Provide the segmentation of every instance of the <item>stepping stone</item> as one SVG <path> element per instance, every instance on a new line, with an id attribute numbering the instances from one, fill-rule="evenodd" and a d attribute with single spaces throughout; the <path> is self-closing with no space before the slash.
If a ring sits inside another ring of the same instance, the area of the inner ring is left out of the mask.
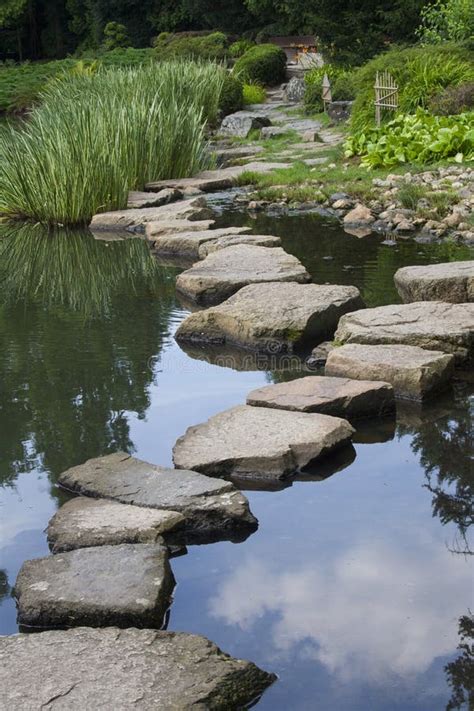
<path id="1" fill-rule="evenodd" d="M 151 508 L 177 511 L 185 516 L 184 528 L 186 540 L 194 540 L 200 537 L 216 540 L 229 538 L 233 540 L 238 534 L 255 530 L 258 523 L 250 511 L 248 501 L 230 482 L 217 481 L 194 471 L 177 471 L 144 462 L 124 453 L 116 453 L 103 457 L 89 460 L 83 464 L 68 470 L 59 476 L 59 484 L 68 490 L 93 497 L 111 499 L 122 503 Z"/>
<path id="2" fill-rule="evenodd" d="M 361 379 L 381 380 L 392 384 L 396 395 L 403 398 L 421 399 L 446 386 L 454 373 L 454 356 L 437 351 L 426 350 L 415 346 L 397 345 L 378 345 L 370 346 L 354 344 L 349 344 L 335 349 L 329 354 L 325 369 L 327 375 Z"/>
<path id="3" fill-rule="evenodd" d="M 346 378 L 317 376 L 309 376 L 287 382 L 283 382 L 257 389 L 249 393 L 247 400 L 247 405 L 311 413 L 314 412 L 346 418 L 350 420 L 362 417 L 379 417 L 395 410 L 395 404 L 393 388 L 388 383 L 363 380 L 354 380 Z"/>
<path id="4" fill-rule="evenodd" d="M 474 261 L 453 262 L 423 266 L 414 266 L 401 268 L 395 274 L 394 278 L 396 287 L 402 299 L 405 303 L 417 301 L 441 301 L 453 303 L 474 302 Z"/>
<path id="5" fill-rule="evenodd" d="M 415 302 L 410 304 L 390 305 L 358 311 L 342 317 L 335 337 L 340 343 L 358 343 L 367 345 L 392 344 L 412 345 L 453 354 L 459 363 L 472 357 L 474 349 L 474 304 L 450 304 L 442 302 Z"/>
<path id="6" fill-rule="evenodd" d="M 221 303 L 244 286 L 252 283 L 273 282 L 295 282 L 304 283 L 310 281 L 310 277 L 306 270 L 296 257 L 288 254 L 281 248 L 270 248 L 246 245 L 238 245 L 212 253 L 201 262 L 180 274 L 176 281 L 176 287 L 184 296 L 200 305 Z"/>
<path id="7" fill-rule="evenodd" d="M 273 247 L 277 247 L 281 246 L 281 240 L 279 237 L 268 235 L 239 234 L 231 235 L 225 235 L 214 240 L 207 241 L 199 247 L 199 259 L 204 259 L 211 253 L 233 246 L 240 244 L 244 244 L 252 246 Z"/>
<path id="8" fill-rule="evenodd" d="M 214 213 L 207 207 L 206 200 L 202 197 L 194 197 L 188 200 L 179 201 L 171 204 L 154 207 L 121 210 L 99 213 L 92 218 L 91 225 L 91 230 L 109 230 L 114 229 L 125 230 L 131 230 L 143 227 L 148 223 L 164 220 L 186 219 L 191 221 L 212 219 Z"/>
<path id="9" fill-rule="evenodd" d="M 169 604 L 175 581 L 169 565 L 167 548 L 159 545 L 151 544 L 124 545 L 85 548 L 24 562 L 15 584 L 14 595 L 17 600 L 19 625 L 40 627 L 105 626 L 116 625 L 122 627 L 160 627 Z"/>
<path id="10" fill-rule="evenodd" d="M 141 543 L 162 543 L 161 536 L 184 525 L 185 517 L 181 513 L 174 511 L 158 510 L 128 505 L 104 499 L 94 499 L 80 496 L 64 504 L 51 519 L 47 528 L 47 537 L 51 549 L 54 553 L 95 546 Z"/>
<path id="11" fill-rule="evenodd" d="M 176 334 L 177 341 L 233 344 L 267 353 L 290 352 L 305 344 L 315 344 L 333 335 L 341 315 L 364 306 L 357 288 L 350 286 L 326 285 L 272 282 L 245 286 L 222 304 L 192 314 L 183 321 Z M 224 250 L 224 254 L 231 250 Z"/>
<path id="12" fill-rule="evenodd" d="M 208 230 L 215 224 L 215 220 L 202 220 L 192 221 L 184 219 L 170 219 L 168 220 L 161 220 L 158 222 L 150 222 L 145 225 L 145 231 L 146 237 L 152 245 L 161 236 L 185 232 L 200 232 Z"/>
<path id="13" fill-rule="evenodd" d="M 256 161 L 241 165 L 227 167 L 209 171 L 205 171 L 192 178 L 171 179 L 148 183 L 145 187 L 147 191 L 160 191 L 166 188 L 171 189 L 178 189 L 185 192 L 192 190 L 199 190 L 206 193 L 215 192 L 230 189 L 236 185 L 241 175 L 248 171 L 259 173 L 266 173 L 277 169 L 288 168 L 288 163 L 270 162 L 262 162 Z"/>
<path id="14" fill-rule="evenodd" d="M 194 231 L 185 230 L 181 232 L 161 235 L 153 237 L 153 249 L 159 255 L 186 257 L 195 260 L 199 260 L 199 248 L 207 242 L 214 241 L 224 236 L 237 236 L 250 230 L 250 228 L 242 227 L 232 227 L 212 230 Z"/>
<path id="15" fill-rule="evenodd" d="M 136 208 L 155 207 L 168 204 L 175 201 L 179 200 L 183 197 L 183 193 L 176 189 L 164 189 L 157 193 L 151 194 L 147 192 L 133 191 L 129 192 L 128 199 L 127 208 L 130 209 Z"/>
<path id="16" fill-rule="evenodd" d="M 176 467 L 184 469 L 192 465 L 195 469 L 211 476 L 222 477 L 232 476 L 256 479 L 279 479 L 293 474 L 313 461 L 350 442 L 354 430 L 345 420 L 318 414 L 299 413 L 242 405 L 222 412 L 199 425 L 188 428 L 187 432 L 177 441 L 173 450 L 173 459 Z"/>
<path id="17" fill-rule="evenodd" d="M 108 628 L 104 629 L 81 628 L 77 629 L 0 637 L 0 701 L 2 708 L 14 711 L 52 708 L 73 711 L 96 709 L 113 709 L 124 711 L 134 708 L 141 711 L 173 711 L 188 709 L 212 709 L 219 711 L 246 707 L 277 679 L 274 675 L 263 671 L 250 662 L 230 657 L 204 637 L 190 634 L 149 630 Z"/>
<path id="18" fill-rule="evenodd" d="M 243 138 L 247 138 L 252 130 L 257 130 L 271 125 L 270 119 L 258 112 L 244 111 L 242 110 L 226 116 L 223 120 L 219 129 L 219 134 L 225 136 L 230 136 Z"/>

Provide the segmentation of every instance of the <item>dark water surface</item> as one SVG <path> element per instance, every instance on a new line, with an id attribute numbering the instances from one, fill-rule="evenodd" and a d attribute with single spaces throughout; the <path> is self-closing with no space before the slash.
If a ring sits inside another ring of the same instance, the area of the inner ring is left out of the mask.
<path id="1" fill-rule="evenodd" d="M 432 711 L 445 708 L 452 693 L 444 666 L 458 657 L 458 621 L 473 605 L 472 569 L 467 528 L 472 512 L 472 475 L 470 449 L 472 442 L 472 385 L 459 379 L 451 392 L 423 409 L 414 405 L 400 407 L 396 421 L 367 423 L 357 434 L 353 459 L 304 480 L 295 481 L 278 491 L 248 491 L 250 503 L 260 529 L 243 543 L 189 547 L 188 554 L 171 562 L 177 582 L 168 628 L 204 634 L 232 655 L 250 659 L 280 677 L 258 704 L 259 709 L 362 711 Z M 71 232 L 49 235 L 30 227 L 0 235 L 0 634 L 12 634 L 18 629 L 11 589 L 23 560 L 48 554 L 44 530 L 51 515 L 68 496 L 54 485 L 60 472 L 91 457 L 122 449 L 155 463 L 170 465 L 172 445 L 185 429 L 226 408 L 243 402 L 250 388 L 300 373 L 226 369 L 183 353 L 172 336 L 186 313 L 174 296 L 175 268 L 158 266 L 140 238 L 119 242 L 95 241 L 91 235 Z M 260 218 L 252 223 L 255 232 L 281 234 L 285 248 L 301 259 L 317 281 L 358 285 L 368 306 L 398 301 L 393 285 L 393 272 L 402 265 L 472 258 L 467 248 L 450 245 L 423 245 L 404 240 L 393 246 L 381 244 L 383 237 L 356 238 L 345 234 L 331 222 L 315 217 Z M 243 216 L 226 215 L 221 221 L 243 224 Z"/>

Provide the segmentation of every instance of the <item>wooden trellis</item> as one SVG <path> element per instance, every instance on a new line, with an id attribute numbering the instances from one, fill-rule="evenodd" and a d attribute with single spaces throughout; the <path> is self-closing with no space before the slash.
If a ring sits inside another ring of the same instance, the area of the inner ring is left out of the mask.
<path id="1" fill-rule="evenodd" d="M 332 98 L 331 85 L 327 74 L 324 74 L 322 85 L 322 98 L 324 106 L 324 110 L 326 110 L 328 104 L 332 103 Z"/>
<path id="2" fill-rule="evenodd" d="M 376 72 L 375 87 L 375 114 L 377 126 L 381 125 L 382 109 L 386 109 L 394 111 L 398 108 L 398 88 L 392 75 L 387 71 Z"/>

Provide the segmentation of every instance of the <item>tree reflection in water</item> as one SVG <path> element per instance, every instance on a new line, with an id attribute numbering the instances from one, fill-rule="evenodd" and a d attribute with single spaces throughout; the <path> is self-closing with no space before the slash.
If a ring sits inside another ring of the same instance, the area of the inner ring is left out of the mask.
<path id="1" fill-rule="evenodd" d="M 455 660 L 445 666 L 448 683 L 452 690 L 452 695 L 447 707 L 447 711 L 465 708 L 471 711 L 474 709 L 474 618 L 471 614 L 460 617 L 459 624 L 459 632 L 460 642 L 458 648 L 461 653 Z"/>

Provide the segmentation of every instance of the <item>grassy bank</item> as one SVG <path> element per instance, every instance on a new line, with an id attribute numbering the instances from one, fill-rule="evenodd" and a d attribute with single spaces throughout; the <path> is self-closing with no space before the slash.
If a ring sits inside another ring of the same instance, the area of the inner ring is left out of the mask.
<path id="1" fill-rule="evenodd" d="M 0 215 L 27 218 L 50 224 L 87 224 L 96 212 L 126 207 L 128 190 L 142 189 L 147 181 L 191 176 L 205 166 L 205 123 L 215 121 L 224 73 L 213 64 L 181 61 L 160 64 L 159 69 L 151 65 L 133 69 L 101 69 L 95 74 L 64 75 L 51 83 L 42 96 L 40 106 L 33 111 L 28 121 L 18 129 L 6 128 L 0 134 Z"/>

